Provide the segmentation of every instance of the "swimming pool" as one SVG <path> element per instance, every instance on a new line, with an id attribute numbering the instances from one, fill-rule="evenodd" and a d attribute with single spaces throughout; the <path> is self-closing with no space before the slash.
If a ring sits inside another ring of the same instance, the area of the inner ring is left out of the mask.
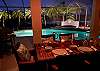
<path id="1" fill-rule="evenodd" d="M 68 34 L 73 33 L 76 40 L 83 40 L 81 39 L 85 40 L 83 39 L 89 39 L 90 34 L 89 31 L 82 31 L 70 30 L 56 29 L 42 29 L 42 35 L 50 35 L 54 32 L 58 34 Z M 29 36 L 33 36 L 35 34 L 31 31 L 33 30 L 20 30 L 18 31 L 14 31 L 14 32 L 16 35 L 16 37 L 20 37 Z"/>

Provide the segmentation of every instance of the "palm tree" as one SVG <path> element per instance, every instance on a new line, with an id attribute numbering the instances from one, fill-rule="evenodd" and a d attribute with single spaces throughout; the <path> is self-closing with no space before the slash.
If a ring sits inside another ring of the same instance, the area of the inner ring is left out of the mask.
<path id="1" fill-rule="evenodd" d="M 60 16 L 62 16 L 63 21 L 65 21 L 65 17 L 66 15 L 66 19 L 70 19 L 75 20 L 75 16 L 73 14 L 77 13 L 79 9 L 78 7 L 74 7 L 70 6 L 71 7 L 67 6 L 69 7 L 58 7 L 44 8 L 42 9 L 42 13 L 44 16 L 44 20 L 46 21 L 45 17 L 46 15 L 51 18 L 56 18 Z M 46 26 L 46 23 L 45 24 Z"/>
<path id="2" fill-rule="evenodd" d="M 65 16 L 67 12 L 67 7 L 58 7 L 57 9 L 60 15 L 62 15 L 62 20 L 65 21 Z"/>
<path id="3" fill-rule="evenodd" d="M 2 17 L 3 23 L 3 27 L 5 27 L 5 20 L 6 20 L 12 15 L 8 14 L 8 12 L 7 11 L 3 11 L 1 12 L 0 13 L 0 20 Z"/>
<path id="4" fill-rule="evenodd" d="M 18 23 L 17 30 L 20 26 L 20 19 L 23 18 L 23 14 L 21 10 L 16 10 L 18 11 L 13 11 L 12 16 L 14 18 L 18 18 Z"/>
<path id="5" fill-rule="evenodd" d="M 58 17 L 59 13 L 58 11 L 60 11 L 55 7 L 51 7 L 53 8 L 48 8 L 47 15 L 48 16 L 52 18 L 54 18 Z"/>
<path id="6" fill-rule="evenodd" d="M 42 8 L 41 13 L 43 16 L 43 21 L 46 27 L 47 20 L 46 22 L 47 9 L 46 8 Z"/>
<path id="7" fill-rule="evenodd" d="M 26 17 L 29 18 L 31 17 L 31 10 L 29 9 L 25 9 L 25 16 L 24 17 L 26 21 Z"/>
<path id="8" fill-rule="evenodd" d="M 47 21 L 46 20 L 46 16 L 48 16 L 48 17 L 53 19 L 53 18 L 57 17 L 58 14 L 56 8 L 42 8 L 42 12 L 40 13 L 42 13 L 45 25 L 46 26 Z"/>
<path id="9" fill-rule="evenodd" d="M 81 8 L 76 6 L 76 7 L 73 8 L 72 6 L 72 9 L 69 10 L 70 12 L 76 15 L 76 21 L 77 19 L 77 15 L 79 12 L 79 22 L 80 20 L 80 16 Z"/>
<path id="10" fill-rule="evenodd" d="M 65 8 L 64 7 L 60 8 L 62 9 L 61 12 L 63 14 L 63 18 L 66 14 L 66 19 L 70 19 L 75 20 L 74 15 L 72 14 L 76 14 L 78 11 L 79 10 L 78 7 L 69 7 L 69 6 Z M 64 18 L 63 21 L 65 20 Z"/>

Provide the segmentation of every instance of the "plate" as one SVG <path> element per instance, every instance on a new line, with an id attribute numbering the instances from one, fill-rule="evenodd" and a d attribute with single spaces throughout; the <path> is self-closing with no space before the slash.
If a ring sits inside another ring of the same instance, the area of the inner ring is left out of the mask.
<path id="1" fill-rule="evenodd" d="M 77 45 L 70 45 L 70 47 L 77 47 Z"/>
<path id="2" fill-rule="evenodd" d="M 51 51 L 53 52 L 53 53 L 57 55 L 64 55 L 69 53 L 64 49 L 56 49 Z"/>
<path id="3" fill-rule="evenodd" d="M 89 52 L 93 51 L 93 49 L 89 47 L 79 47 L 78 49 L 81 51 L 85 52 Z"/>

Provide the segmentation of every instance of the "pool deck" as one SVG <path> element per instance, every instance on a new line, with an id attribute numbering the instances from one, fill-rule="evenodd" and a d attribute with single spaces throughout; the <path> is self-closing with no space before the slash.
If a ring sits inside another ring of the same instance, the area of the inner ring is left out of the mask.
<path id="1" fill-rule="evenodd" d="M 51 29 L 55 29 L 64 30 L 77 31 L 90 31 L 90 29 L 85 29 L 72 27 L 64 26 L 60 27 L 62 26 L 58 26 L 56 27 L 51 27 Z"/>

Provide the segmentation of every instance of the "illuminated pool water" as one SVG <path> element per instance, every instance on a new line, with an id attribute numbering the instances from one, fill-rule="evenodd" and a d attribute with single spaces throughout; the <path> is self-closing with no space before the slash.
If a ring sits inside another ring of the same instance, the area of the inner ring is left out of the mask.
<path id="1" fill-rule="evenodd" d="M 68 34 L 73 33 L 76 40 L 87 39 L 89 39 L 89 35 L 90 35 L 88 31 L 74 31 L 68 30 L 54 29 L 42 29 L 42 35 L 49 35 L 53 33 L 54 32 L 58 34 Z M 33 34 L 32 30 L 21 30 L 13 32 L 16 34 L 16 37 L 20 37 L 29 36 L 33 36 L 34 32 Z"/>

